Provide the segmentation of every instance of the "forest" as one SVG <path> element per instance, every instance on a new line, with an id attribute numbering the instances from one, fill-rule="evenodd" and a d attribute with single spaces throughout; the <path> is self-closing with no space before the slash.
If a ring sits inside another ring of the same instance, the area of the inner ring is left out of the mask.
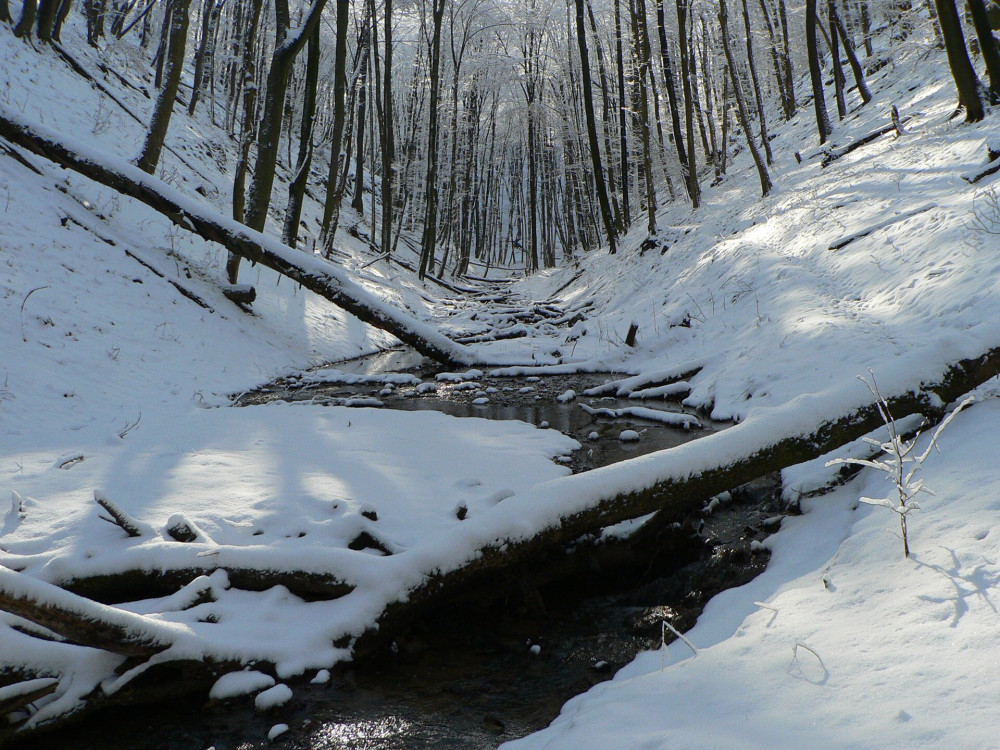
<path id="1" fill-rule="evenodd" d="M 994 700 L 1000 543 L 995 536 L 997 376 L 1000 371 L 1000 200 L 992 183 L 1000 169 L 1000 5 L 986 0 L 397 0 L 0 0 L 0 491 L 11 499 L 0 534 L 0 746 L 169 747 L 862 747 L 988 747 Z M 455 677 L 424 678 L 454 662 Z"/>

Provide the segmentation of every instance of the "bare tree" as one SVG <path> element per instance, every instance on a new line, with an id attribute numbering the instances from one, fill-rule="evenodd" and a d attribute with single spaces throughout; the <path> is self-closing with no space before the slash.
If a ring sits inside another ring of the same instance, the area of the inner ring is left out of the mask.
<path id="1" fill-rule="evenodd" d="M 719 17 L 723 47 L 733 88 L 734 97 L 736 101 L 739 120 L 758 171 L 761 184 L 762 196 L 766 197 L 772 188 L 772 184 L 766 167 L 754 140 L 749 124 L 745 99 L 741 83 L 736 73 L 736 65 L 729 38 L 727 25 L 728 13 L 725 0 L 719 0 Z"/>
<path id="2" fill-rule="evenodd" d="M 575 0 L 576 18 L 576 28 L 582 75 L 582 88 L 588 137 L 595 182 L 601 214 L 608 240 L 609 251 L 612 255 L 617 252 L 617 234 L 608 196 L 600 153 L 593 99 L 589 57 L 584 20 L 584 0 Z"/>
<path id="3" fill-rule="evenodd" d="M 983 99 L 984 89 L 970 61 L 957 8 L 954 0 L 935 0 L 939 22 L 951 71 L 957 88 L 960 107 L 964 107 L 966 111 L 966 122 L 975 122 L 981 120 L 985 114 Z"/>
<path id="4" fill-rule="evenodd" d="M 688 171 L 688 193 L 694 209 L 698 208 L 700 204 L 700 189 L 697 176 L 697 169 L 695 155 L 694 130 L 694 105 L 692 93 L 692 76 L 688 41 L 687 36 L 687 25 L 689 14 L 690 0 L 676 0 L 681 67 L 681 73 L 685 105 L 686 125 L 686 133 L 688 145 L 687 159 Z"/>
<path id="5" fill-rule="evenodd" d="M 290 24 L 287 0 L 275 0 L 276 39 L 263 100 L 262 112 L 257 134 L 257 154 L 245 220 L 248 226 L 259 231 L 263 230 L 266 223 L 273 183 L 289 74 L 295 57 L 304 46 L 318 22 L 327 0 L 313 0 L 302 23 L 293 34 L 289 29 Z M 230 252 L 226 268 L 230 283 L 237 283 L 240 263 L 240 256 Z"/>
<path id="6" fill-rule="evenodd" d="M 817 126 L 819 134 L 820 144 L 824 144 L 833 130 L 830 121 L 825 101 L 823 88 L 822 73 L 820 69 L 818 47 L 816 35 L 817 27 L 817 0 L 806 0 L 805 9 L 805 20 L 807 52 Z"/>
<path id="7" fill-rule="evenodd" d="M 159 93 L 153 112 L 142 151 L 136 161 L 138 167 L 150 174 L 155 173 L 168 129 L 181 78 L 187 38 L 189 7 L 190 0 L 172 0 L 169 10 L 170 16 L 168 49 L 166 59 L 165 79 Z"/>

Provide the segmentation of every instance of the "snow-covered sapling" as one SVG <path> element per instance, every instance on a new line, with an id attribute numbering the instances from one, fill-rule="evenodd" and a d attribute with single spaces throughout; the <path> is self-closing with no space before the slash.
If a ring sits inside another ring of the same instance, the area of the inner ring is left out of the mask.
<path id="1" fill-rule="evenodd" d="M 839 458 L 829 461 L 826 465 L 848 464 L 871 468 L 884 473 L 893 484 L 896 491 L 894 498 L 880 498 L 860 497 L 861 502 L 887 508 L 898 514 L 905 558 L 909 556 L 907 521 L 909 513 L 920 508 L 914 497 L 921 493 L 935 494 L 924 486 L 924 481 L 916 476 L 932 449 L 936 448 L 940 435 L 956 415 L 975 400 L 973 396 L 967 396 L 937 427 L 923 453 L 914 453 L 917 439 L 904 440 L 890 412 L 888 403 L 880 392 L 873 372 L 869 370 L 870 380 L 858 376 L 876 399 L 876 405 L 888 432 L 889 440 L 884 442 L 865 437 L 865 441 L 880 447 L 883 456 L 870 459 L 848 458 Z"/>

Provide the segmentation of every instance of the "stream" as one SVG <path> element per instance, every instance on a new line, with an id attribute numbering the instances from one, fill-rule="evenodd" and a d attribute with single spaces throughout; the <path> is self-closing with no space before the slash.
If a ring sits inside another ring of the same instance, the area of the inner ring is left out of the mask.
<path id="1" fill-rule="evenodd" d="M 640 651 L 660 647 L 663 619 L 682 631 L 692 627 L 707 600 L 720 591 L 748 581 L 763 570 L 767 557 L 751 547 L 776 529 L 781 511 L 775 481 L 760 481 L 735 491 L 711 513 L 700 514 L 675 535 L 678 543 L 656 554 L 657 564 L 629 579 L 541 591 L 542 607 L 519 596 L 490 607 L 455 605 L 422 620 L 383 653 L 360 664 L 339 668 L 325 686 L 292 680 L 294 699 L 271 715 L 254 712 L 250 696 L 223 704 L 207 703 L 203 692 L 193 697 L 92 718 L 50 736 L 36 738 L 34 747 L 101 750 L 105 748 L 245 750 L 251 748 L 375 750 L 429 748 L 483 750 L 543 728 L 553 720 L 566 700 L 611 677 Z M 388 390 L 382 383 L 319 384 L 283 380 L 236 398 L 237 406 L 283 399 L 329 403 L 376 398 L 387 408 L 410 410 L 434 409 L 459 417 L 515 419 L 559 430 L 582 443 L 569 464 L 575 473 L 687 442 L 727 426 L 698 416 L 702 426 L 685 430 L 637 418 L 595 418 L 579 405 L 613 409 L 637 405 L 695 414 L 677 403 L 598 397 L 558 401 L 570 388 L 577 393 L 610 379 L 608 374 L 525 378 L 483 378 L 464 382 L 436 382 L 437 367 L 409 352 L 391 352 L 336 365 L 339 371 L 362 375 L 405 371 L 434 386 L 399 385 Z M 280 721 L 290 730 L 269 742 L 268 730 Z M 638 432 L 639 440 L 625 443 L 618 438 L 624 429 Z"/>

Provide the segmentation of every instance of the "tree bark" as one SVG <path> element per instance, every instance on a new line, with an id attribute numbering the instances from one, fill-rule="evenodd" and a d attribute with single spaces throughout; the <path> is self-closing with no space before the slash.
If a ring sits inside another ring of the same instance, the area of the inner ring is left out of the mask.
<path id="1" fill-rule="evenodd" d="M 37 14 L 37 0 L 24 0 L 20 18 L 13 30 L 14 35 L 19 38 L 30 37 L 35 21 Z"/>
<path id="2" fill-rule="evenodd" d="M 322 225 L 322 244 L 325 256 L 330 257 L 338 224 L 343 194 L 340 184 L 341 160 L 346 119 L 346 100 L 347 78 L 346 68 L 347 52 L 347 35 L 350 12 L 350 0 L 336 0 L 336 27 L 334 81 L 334 122 L 331 136 L 330 159 Z"/>
<path id="3" fill-rule="evenodd" d="M 867 104 L 871 100 L 872 96 L 865 79 L 864 73 L 857 56 L 854 44 L 836 8 L 835 2 L 830 2 L 829 9 L 831 20 L 843 42 L 845 51 L 863 104 Z"/>
<path id="4" fill-rule="evenodd" d="M 387 331 L 427 356 L 445 364 L 462 366 L 473 364 L 476 358 L 471 352 L 430 327 L 383 303 L 355 284 L 331 264 L 292 250 L 270 237 L 225 218 L 130 165 L 95 151 L 80 143 L 67 144 L 56 135 L 35 124 L 26 124 L 0 104 L 0 135 L 11 142 L 144 203 L 168 217 L 176 225 L 222 245 L 233 254 L 261 264 L 297 282 L 368 324 Z"/>
<path id="5" fill-rule="evenodd" d="M 688 194 L 692 202 L 692 208 L 697 209 L 700 204 L 700 189 L 697 176 L 694 135 L 694 105 L 692 93 L 691 68 L 687 35 L 687 25 L 690 0 L 676 0 L 676 5 L 678 24 L 678 38 L 680 50 L 681 72 L 685 108 L 687 145 L 688 147 L 687 162 Z"/>
<path id="6" fill-rule="evenodd" d="M 314 0 L 301 25 L 294 34 L 289 33 L 287 0 L 278 0 L 275 4 L 277 36 L 263 100 L 263 109 L 257 134 L 257 157 L 255 162 L 245 219 L 248 227 L 263 232 L 267 218 L 274 179 L 289 75 L 296 56 L 305 44 L 318 23 L 327 0 Z M 240 259 L 239 254 L 230 254 L 227 264 L 227 273 L 230 283 L 237 284 Z"/>
<path id="7" fill-rule="evenodd" d="M 610 253 L 615 254 L 617 250 L 617 233 L 611 210 L 600 153 L 594 108 L 588 49 L 584 19 L 584 0 L 575 0 L 576 12 L 576 28 L 581 66 L 584 104 L 589 144 L 595 181 L 602 218 L 608 239 Z"/>
<path id="8" fill-rule="evenodd" d="M 968 0 L 968 6 L 971 13 L 983 58 L 986 64 L 989 81 L 989 89 L 993 103 L 1000 101 L 1000 51 L 997 40 L 994 35 L 984 0 Z"/>
<path id="9" fill-rule="evenodd" d="M 719 0 L 719 16 L 723 47 L 737 105 L 740 123 L 758 171 L 762 192 L 762 197 L 766 197 L 772 189 L 772 185 L 767 168 L 756 145 L 752 132 L 749 127 L 747 108 L 744 98 L 743 88 L 736 72 L 735 61 L 732 52 L 727 28 L 728 14 L 725 0 Z"/>
<path id="10" fill-rule="evenodd" d="M 393 208 L 393 188 L 394 134 L 393 130 L 394 126 L 392 91 L 392 0 L 384 0 L 384 61 L 382 95 L 383 100 L 382 113 L 383 131 L 382 129 L 381 190 L 382 216 L 381 221 L 381 253 L 388 258 L 393 247 L 392 234 Z"/>
<path id="11" fill-rule="evenodd" d="M 136 162 L 140 169 L 150 174 L 155 173 L 166 136 L 182 74 L 188 27 L 189 5 L 190 0 L 173 0 L 171 4 L 168 49 L 166 55 L 165 79 L 155 105 L 143 148 Z"/>
<path id="12" fill-rule="evenodd" d="M 817 126 L 821 145 L 825 143 L 832 131 L 824 96 L 822 74 L 820 69 L 817 39 L 817 0 L 806 0 L 805 11 L 805 18 L 807 53 Z"/>
<path id="13" fill-rule="evenodd" d="M 313 155 L 313 136 L 315 116 L 320 54 L 320 28 L 317 24 L 310 37 L 307 47 L 307 57 L 305 79 L 303 86 L 303 93 L 298 152 L 294 176 L 289 186 L 289 192 L 282 232 L 283 243 L 291 247 L 296 248 L 306 187 Z"/>
<path id="14" fill-rule="evenodd" d="M 958 93 L 959 105 L 966 110 L 966 122 L 976 122 L 983 119 L 985 115 L 983 100 L 983 87 L 969 58 L 959 15 L 954 0 L 935 0 L 940 27 L 942 32 L 949 64 Z"/>

